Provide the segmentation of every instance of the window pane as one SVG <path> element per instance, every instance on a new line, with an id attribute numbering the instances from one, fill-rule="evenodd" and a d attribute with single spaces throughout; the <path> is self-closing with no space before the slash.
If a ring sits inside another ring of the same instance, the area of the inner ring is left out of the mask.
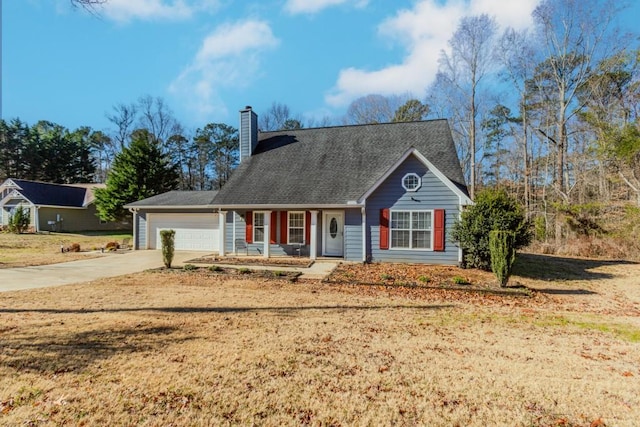
<path id="1" fill-rule="evenodd" d="M 392 239 L 391 246 L 394 248 L 409 248 L 409 231 L 400 231 L 392 230 Z"/>
<path id="2" fill-rule="evenodd" d="M 431 212 L 413 212 L 413 230 L 427 230 L 431 228 Z"/>
<path id="3" fill-rule="evenodd" d="M 410 229 L 410 212 L 391 212 L 391 229 Z"/>
<path id="4" fill-rule="evenodd" d="M 254 216 L 254 226 L 259 227 L 264 226 L 264 213 L 255 213 Z"/>
<path id="5" fill-rule="evenodd" d="M 299 213 L 295 212 L 289 214 L 289 227 L 292 228 L 303 228 L 304 226 L 304 213 Z"/>
<path id="6" fill-rule="evenodd" d="M 414 229 L 412 236 L 412 248 L 429 249 L 431 246 L 431 231 L 415 231 Z"/>
<path id="7" fill-rule="evenodd" d="M 264 242 L 264 226 L 259 226 L 261 227 L 254 227 L 254 242 Z"/>
<path id="8" fill-rule="evenodd" d="M 302 229 L 297 228 L 295 229 L 290 229 L 289 234 L 289 243 L 293 244 L 298 243 L 303 243 L 304 234 L 304 230 Z"/>

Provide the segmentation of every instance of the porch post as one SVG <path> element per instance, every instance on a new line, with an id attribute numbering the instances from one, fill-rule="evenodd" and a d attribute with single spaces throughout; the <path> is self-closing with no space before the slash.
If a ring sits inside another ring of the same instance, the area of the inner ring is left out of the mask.
<path id="1" fill-rule="evenodd" d="M 36 233 L 38 233 L 40 232 L 39 225 L 39 206 L 34 205 L 34 220 L 35 226 L 34 228 Z"/>
<path id="2" fill-rule="evenodd" d="M 311 210 L 310 213 L 311 213 L 310 224 L 310 229 L 309 256 L 311 260 L 317 260 L 317 228 L 318 210 Z"/>
<path id="3" fill-rule="evenodd" d="M 264 239 L 263 258 L 270 258 L 270 242 L 271 238 L 270 233 L 270 227 L 271 211 L 264 211 Z"/>
<path id="4" fill-rule="evenodd" d="M 367 245 L 366 218 L 366 207 L 362 206 L 361 210 L 362 224 L 362 261 L 365 262 L 367 261 L 367 250 L 366 243 Z"/>
<path id="5" fill-rule="evenodd" d="M 219 256 L 225 256 L 226 242 L 226 211 L 219 211 Z"/>
<path id="6" fill-rule="evenodd" d="M 137 220 L 137 210 L 131 208 L 129 209 L 132 214 L 133 228 L 133 250 L 137 250 L 138 248 L 138 238 L 137 231 L 138 233 Z"/>

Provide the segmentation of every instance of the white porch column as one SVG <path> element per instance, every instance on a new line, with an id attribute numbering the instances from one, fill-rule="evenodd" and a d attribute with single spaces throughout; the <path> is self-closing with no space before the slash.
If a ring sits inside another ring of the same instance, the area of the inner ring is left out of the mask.
<path id="1" fill-rule="evenodd" d="M 226 211 L 219 211 L 219 256 L 225 256 L 226 244 Z"/>
<path id="2" fill-rule="evenodd" d="M 270 228 L 271 211 L 264 211 L 264 229 L 263 258 L 270 258 L 270 242 L 271 238 L 270 233 Z"/>
<path id="3" fill-rule="evenodd" d="M 311 214 L 310 229 L 309 256 L 311 260 L 317 260 L 317 230 L 318 210 L 311 210 L 310 213 Z"/>
<path id="4" fill-rule="evenodd" d="M 362 261 L 365 262 L 367 261 L 367 246 L 366 248 L 367 240 L 366 219 L 366 208 L 364 205 L 361 209 L 362 225 Z"/>
<path id="5" fill-rule="evenodd" d="M 40 232 L 39 225 L 39 208 L 41 207 L 34 205 L 34 220 L 35 226 L 34 228 L 36 233 L 38 233 Z"/>
<path id="6" fill-rule="evenodd" d="M 139 242 L 138 243 L 138 238 L 137 231 L 138 233 L 137 222 L 137 210 L 129 208 L 131 209 L 128 210 L 132 213 L 133 229 L 133 250 L 137 250 Z"/>

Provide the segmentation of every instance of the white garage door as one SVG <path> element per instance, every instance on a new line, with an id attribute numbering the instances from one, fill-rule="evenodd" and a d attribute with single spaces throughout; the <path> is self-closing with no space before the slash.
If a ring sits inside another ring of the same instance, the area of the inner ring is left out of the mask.
<path id="1" fill-rule="evenodd" d="M 182 214 L 150 214 L 149 223 L 149 248 L 154 249 L 161 249 L 160 231 L 164 229 L 170 229 L 175 230 L 175 250 L 219 250 L 219 223 L 218 214 L 210 213 L 203 214 L 189 213 Z"/>

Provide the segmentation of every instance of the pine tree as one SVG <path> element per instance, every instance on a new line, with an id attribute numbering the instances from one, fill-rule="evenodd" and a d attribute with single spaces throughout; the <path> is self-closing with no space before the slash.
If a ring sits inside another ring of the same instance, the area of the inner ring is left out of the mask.
<path id="1" fill-rule="evenodd" d="M 176 188 L 178 183 L 178 172 L 167 156 L 163 154 L 157 142 L 146 129 L 133 131 L 130 145 L 126 147 L 115 157 L 110 174 L 107 179 L 107 188 L 96 190 L 96 205 L 99 217 L 103 220 L 109 221 L 122 220 L 128 216 L 128 212 L 122 207 L 127 204 L 162 193 Z"/>

